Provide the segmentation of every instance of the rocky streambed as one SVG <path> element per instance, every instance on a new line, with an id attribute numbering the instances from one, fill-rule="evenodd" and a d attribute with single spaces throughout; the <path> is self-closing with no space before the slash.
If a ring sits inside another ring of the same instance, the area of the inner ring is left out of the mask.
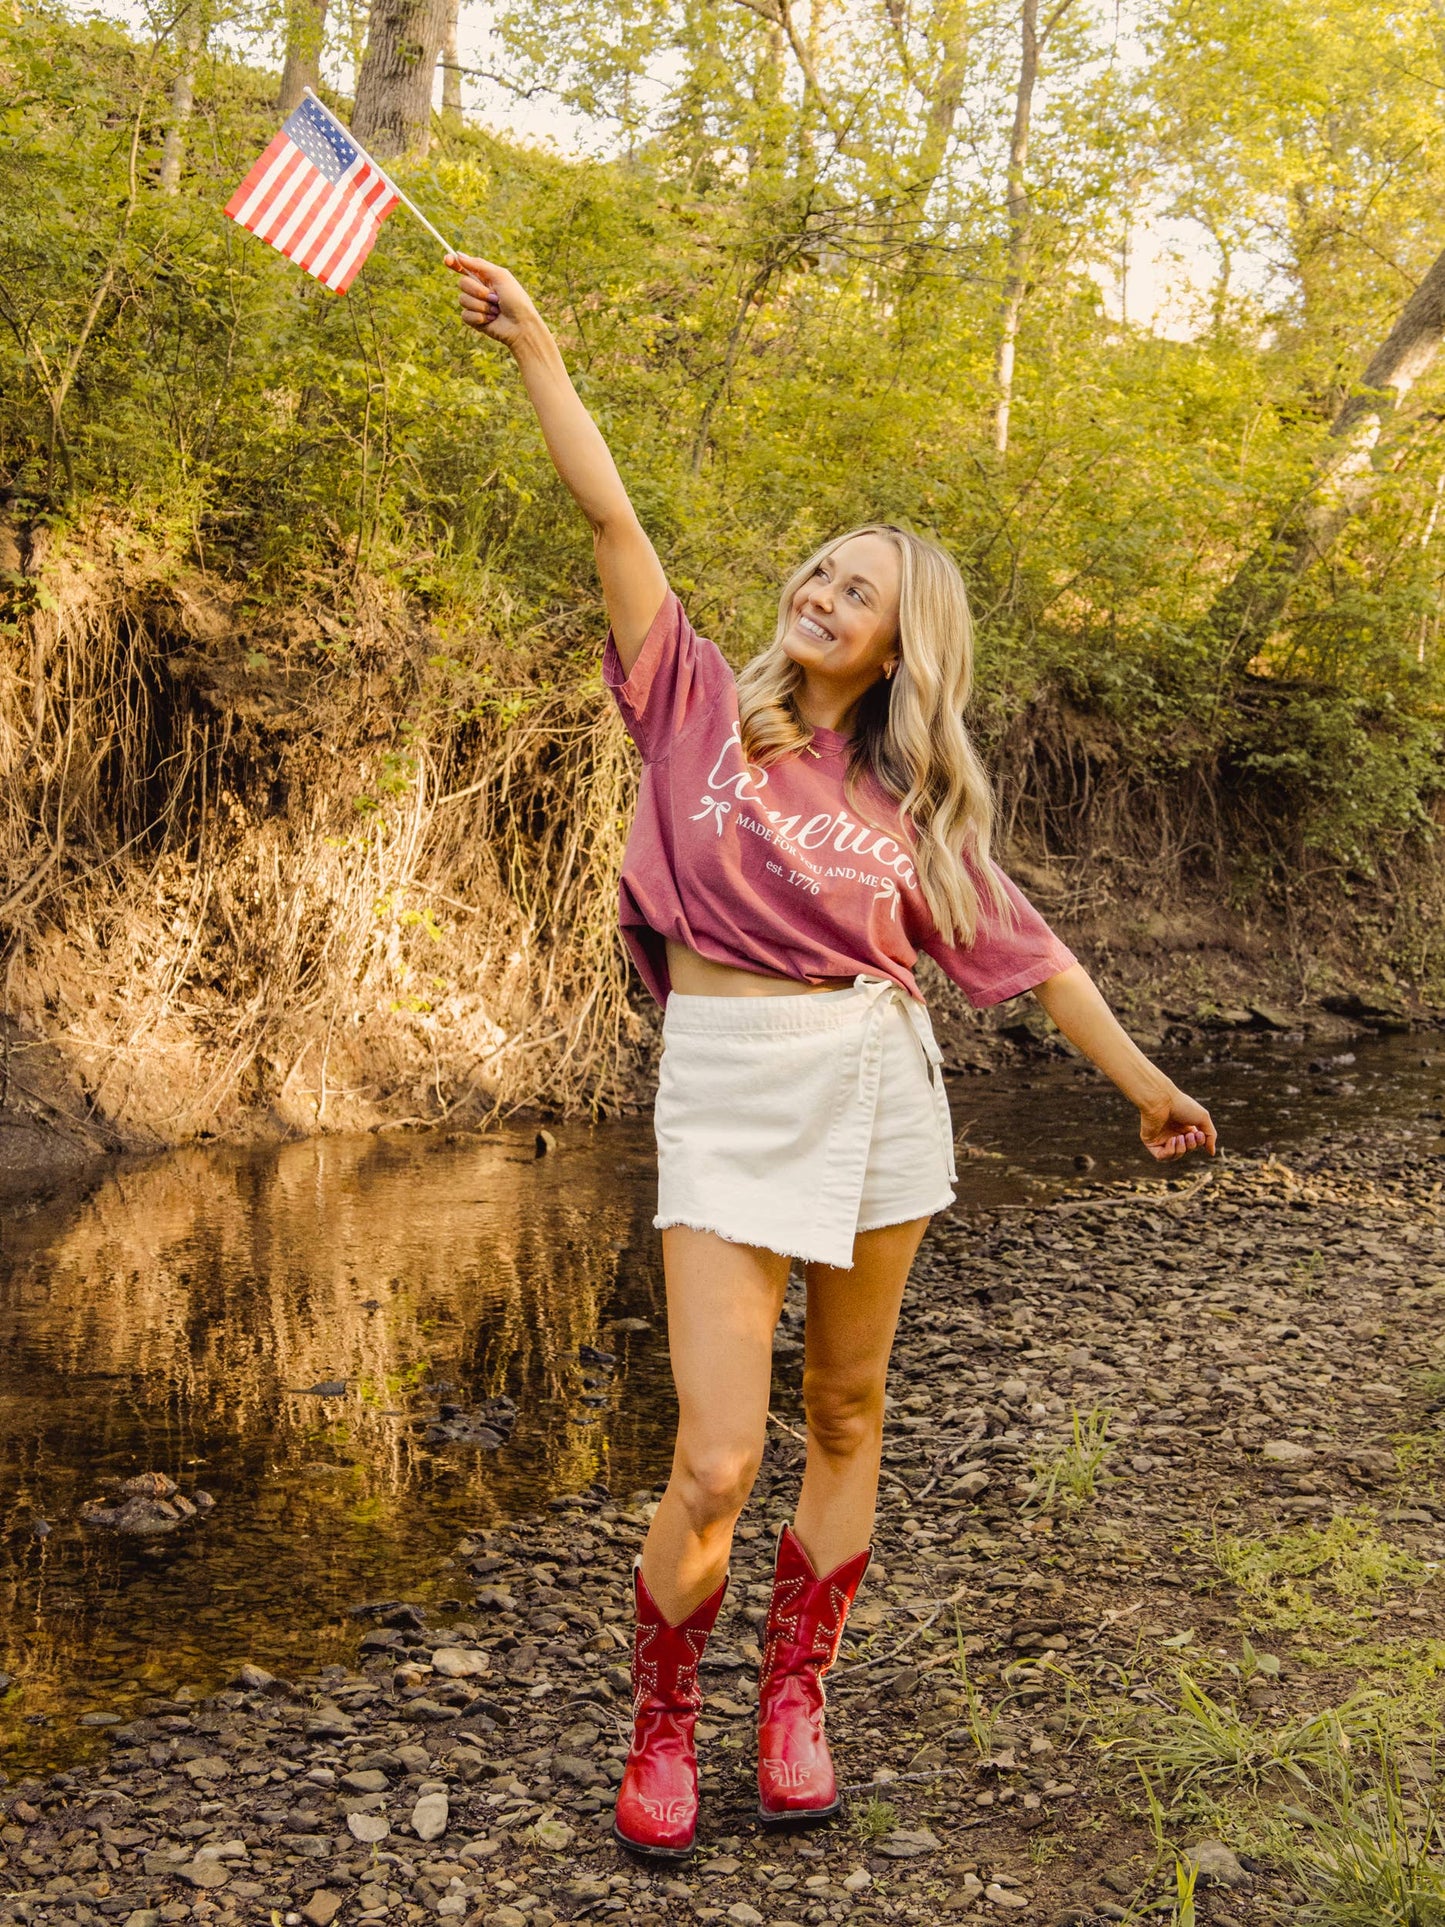
<path id="1" fill-rule="evenodd" d="M 774 1525 L 787 1516 L 799 1472 L 800 1287 L 779 1328 L 775 1427 L 754 1504 L 738 1539 L 730 1597 L 705 1664 L 700 1852 L 683 1868 L 654 1869 L 623 1856 L 607 1835 L 627 1731 L 627 1572 L 654 1494 L 578 1491 L 524 1524 L 469 1534 L 453 1555 L 468 1581 L 460 1610 L 431 1614 L 409 1598 L 357 1601 L 353 1660 L 289 1682 L 242 1664 L 224 1691 L 159 1698 L 109 1728 L 103 1756 L 0 1792 L 0 1921 L 329 1925 L 333 1920 L 536 1927 L 564 1919 L 713 1920 L 739 1927 L 928 1920 L 1098 1923 L 1153 1918 L 1249 1927 L 1290 1916 L 1345 1877 L 1309 1859 L 1309 1813 L 1339 1815 L 1331 1774 L 1364 1774 L 1382 1747 L 1409 1781 L 1417 1816 L 1440 1791 L 1431 1745 L 1445 1711 L 1444 1248 L 1438 1127 L 1428 1119 L 1320 1138 L 1289 1157 L 1226 1158 L 1161 1186 L 1126 1184 L 938 1223 L 924 1247 L 898 1347 L 877 1552 L 830 1687 L 830 1720 L 848 1806 L 830 1829 L 780 1836 L 755 1828 L 751 1724 Z"/>

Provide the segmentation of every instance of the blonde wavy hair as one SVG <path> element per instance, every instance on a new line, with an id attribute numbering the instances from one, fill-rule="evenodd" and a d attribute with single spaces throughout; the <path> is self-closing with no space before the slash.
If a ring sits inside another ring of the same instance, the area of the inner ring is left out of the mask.
<path id="1" fill-rule="evenodd" d="M 856 810 L 855 785 L 868 777 L 895 801 L 914 834 L 913 856 L 922 891 L 940 935 L 948 942 L 972 943 L 978 930 L 981 884 L 993 907 L 1006 917 L 1011 909 L 992 865 L 990 850 L 994 815 L 992 788 L 963 722 L 973 672 L 973 627 L 966 589 L 954 559 L 940 545 L 892 523 L 867 523 L 825 542 L 783 584 L 774 640 L 737 675 L 743 753 L 761 768 L 809 745 L 813 732 L 797 710 L 796 694 L 805 672 L 782 648 L 796 593 L 841 544 L 863 535 L 881 536 L 899 556 L 898 667 L 891 680 L 880 676 L 859 703 L 846 776 L 847 799 Z"/>

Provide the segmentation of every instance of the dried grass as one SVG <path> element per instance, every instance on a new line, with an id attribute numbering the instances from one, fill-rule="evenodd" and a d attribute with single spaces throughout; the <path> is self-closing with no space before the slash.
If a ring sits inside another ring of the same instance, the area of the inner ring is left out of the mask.
<path id="1" fill-rule="evenodd" d="M 507 662 L 519 683 L 507 705 L 459 708 L 427 701 L 427 641 L 377 594 L 347 670 L 274 673 L 216 585 L 180 575 L 159 554 L 125 558 L 94 536 L 87 548 L 31 557 L 0 647 L 0 901 L 9 1007 L 59 1046 L 88 1107 L 137 1141 L 164 1142 L 237 1129 L 259 1112 L 291 1130 L 484 1117 L 531 1104 L 562 1112 L 615 1108 L 635 1082 L 645 1027 L 628 1004 L 626 963 L 615 930 L 615 894 L 634 778 L 626 735 L 592 689 L 554 688 L 522 652 Z"/>

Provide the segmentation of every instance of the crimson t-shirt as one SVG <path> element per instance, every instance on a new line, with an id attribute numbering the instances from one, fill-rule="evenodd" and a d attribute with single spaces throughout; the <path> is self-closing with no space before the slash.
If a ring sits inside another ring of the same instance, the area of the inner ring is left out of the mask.
<path id="1" fill-rule="evenodd" d="M 978 930 L 972 944 L 946 943 L 937 932 L 914 867 L 910 836 L 894 800 L 875 782 L 856 782 L 862 810 L 849 806 L 844 787 L 849 742 L 838 732 L 815 728 L 811 746 L 760 769 L 743 756 L 735 676 L 716 646 L 695 633 L 674 593 L 668 592 L 629 675 L 609 633 L 602 672 L 644 761 L 637 811 L 625 854 L 619 900 L 623 936 L 648 989 L 664 1004 L 669 990 L 665 943 L 669 938 L 722 965 L 807 981 L 867 974 L 890 978 L 921 1001 L 912 967 L 923 950 L 981 1007 L 1018 996 L 1077 961 L 1015 885 L 996 870 L 1015 914 L 1004 919 L 981 888 Z"/>

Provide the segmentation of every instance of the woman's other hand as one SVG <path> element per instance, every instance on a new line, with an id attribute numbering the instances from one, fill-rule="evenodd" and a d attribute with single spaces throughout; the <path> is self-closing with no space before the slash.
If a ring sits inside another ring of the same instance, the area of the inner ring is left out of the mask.
<path id="1" fill-rule="evenodd" d="M 511 348 L 524 331 L 533 325 L 543 326 L 539 312 L 518 280 L 508 270 L 476 257 L 460 254 L 447 255 L 445 265 L 457 274 L 462 319 L 468 326 Z"/>
<path id="2" fill-rule="evenodd" d="M 1209 1114 L 1205 1108 L 1174 1087 L 1164 1099 L 1140 1106 L 1140 1138 L 1155 1160 L 1165 1161 L 1182 1157 L 1203 1146 L 1212 1157 L 1216 1148 L 1217 1134 Z"/>

